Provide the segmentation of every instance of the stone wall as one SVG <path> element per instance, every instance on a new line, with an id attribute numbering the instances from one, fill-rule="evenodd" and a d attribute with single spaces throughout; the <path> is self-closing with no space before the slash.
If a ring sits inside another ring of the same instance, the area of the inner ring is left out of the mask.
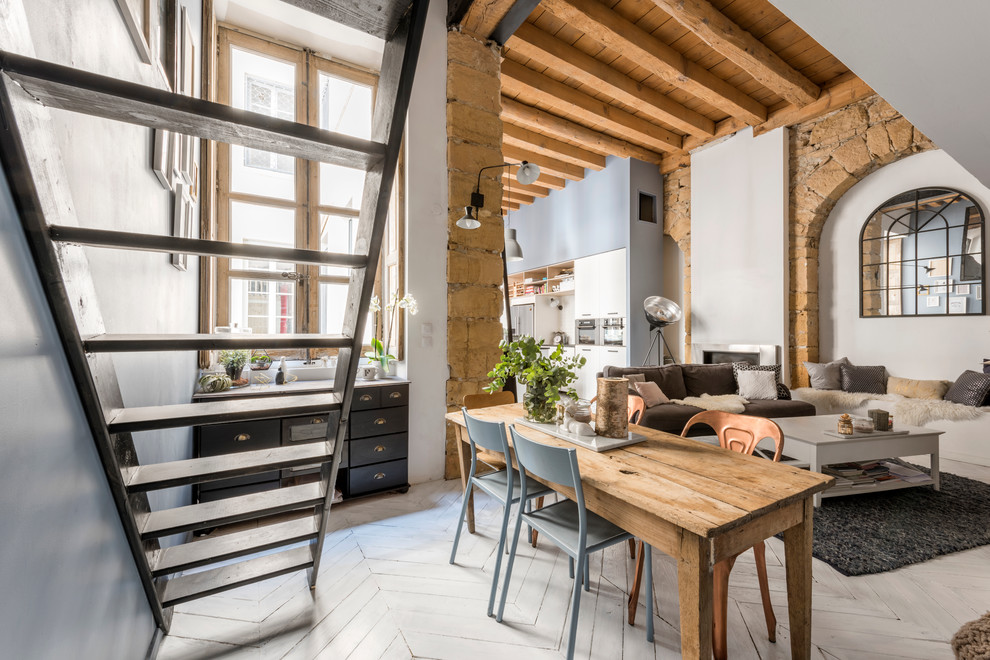
<path id="1" fill-rule="evenodd" d="M 499 359 L 502 334 L 501 316 L 503 309 L 501 252 L 504 246 L 503 221 L 499 213 L 502 190 L 499 169 L 488 170 L 481 180 L 481 192 L 486 196 L 486 206 L 479 213 L 482 227 L 472 230 L 461 229 L 454 224 L 463 214 L 477 183 L 481 167 L 502 163 L 502 125 L 500 117 L 500 54 L 497 46 L 454 29 L 448 31 L 447 106 L 448 216 L 447 288 L 448 302 L 447 356 L 449 368 L 446 401 L 448 411 L 458 410 L 465 394 L 479 393 L 488 382 L 487 373 Z M 459 474 L 455 432 L 452 424 L 447 423 L 445 477 L 456 478 Z"/>
<path id="2" fill-rule="evenodd" d="M 790 366 L 793 385 L 808 386 L 808 377 L 802 362 L 819 360 L 818 260 L 820 239 L 825 221 L 841 196 L 860 180 L 885 165 L 918 152 L 937 148 L 880 96 L 873 96 L 831 113 L 792 127 L 790 133 L 790 250 Z"/>
<path id="3" fill-rule="evenodd" d="M 690 238 L 691 234 L 691 191 L 690 166 L 675 170 L 664 177 L 663 207 L 664 234 L 672 237 L 676 242 L 684 257 L 682 310 L 684 317 L 684 362 L 690 362 L 691 352 L 691 248 Z"/>

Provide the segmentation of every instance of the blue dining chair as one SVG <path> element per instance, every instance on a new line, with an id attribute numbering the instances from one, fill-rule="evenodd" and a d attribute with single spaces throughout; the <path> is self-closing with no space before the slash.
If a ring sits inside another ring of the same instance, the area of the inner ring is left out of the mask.
<path id="1" fill-rule="evenodd" d="M 553 492 L 548 489 L 541 487 L 533 489 L 524 497 L 521 490 L 521 480 L 518 471 L 511 468 L 505 424 L 501 422 L 490 422 L 478 419 L 469 415 L 466 408 L 462 407 L 470 447 L 471 459 L 470 469 L 450 558 L 450 564 L 454 563 L 461 533 L 468 507 L 472 487 L 476 486 L 503 504 L 503 517 L 499 537 L 499 542 L 488 607 L 488 616 L 492 616 L 499 575 L 506 538 L 511 504 L 524 503 L 528 506 L 530 500 L 545 496 Z M 477 476 L 478 448 L 502 455 L 505 459 L 506 468 Z"/>
<path id="2" fill-rule="evenodd" d="M 521 481 L 521 496 L 524 501 L 533 485 L 542 490 L 542 484 L 533 481 L 528 475 L 574 490 L 574 498 L 562 500 L 534 511 L 519 510 L 510 547 L 510 554 L 496 620 L 501 623 L 521 526 L 525 522 L 564 551 L 578 569 L 571 571 L 574 582 L 571 616 L 567 647 L 567 660 L 573 659 L 581 595 L 580 581 L 588 590 L 588 555 L 634 537 L 604 518 L 586 510 L 576 449 L 548 446 L 530 440 L 519 433 L 513 424 L 510 429 Z M 647 617 L 647 640 L 653 642 L 653 606 L 651 546 L 645 545 L 645 558 Z"/>

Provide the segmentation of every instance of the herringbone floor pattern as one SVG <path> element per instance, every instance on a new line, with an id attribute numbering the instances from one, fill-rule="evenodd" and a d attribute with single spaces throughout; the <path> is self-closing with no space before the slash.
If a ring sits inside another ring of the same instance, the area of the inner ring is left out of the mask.
<path id="1" fill-rule="evenodd" d="M 456 565 L 447 564 L 460 498 L 459 481 L 415 485 L 406 495 L 389 495 L 335 506 L 332 516 L 335 531 L 328 538 L 317 590 L 310 592 L 304 573 L 281 577 L 177 607 L 171 632 L 160 647 L 160 660 L 292 658 L 370 659 L 387 658 L 511 659 L 517 660 L 560 658 L 571 586 L 566 557 L 547 544 L 520 547 L 503 625 L 485 615 L 501 511 L 482 495 L 477 496 L 478 535 L 463 534 Z M 929 660 L 953 657 L 947 641 L 960 625 L 990 610 L 990 545 L 879 575 L 846 578 L 816 559 L 814 565 L 813 653 L 817 660 L 910 659 Z M 675 564 L 659 552 L 654 556 L 656 642 L 645 642 L 644 609 L 640 609 L 635 627 L 626 625 L 624 604 L 633 566 L 623 544 L 595 556 L 591 568 L 591 591 L 583 594 L 576 658 L 680 658 Z M 737 660 L 789 658 L 783 544 L 771 538 L 766 559 L 778 623 L 777 644 L 768 643 L 751 553 L 741 556 L 731 575 L 728 625 L 730 658 Z M 990 482 L 990 469 L 945 460 L 944 470 Z"/>

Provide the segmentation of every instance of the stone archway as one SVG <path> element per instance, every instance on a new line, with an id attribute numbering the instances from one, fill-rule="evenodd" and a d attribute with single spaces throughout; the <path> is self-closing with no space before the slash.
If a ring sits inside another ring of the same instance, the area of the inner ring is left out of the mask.
<path id="1" fill-rule="evenodd" d="M 840 197 L 866 176 L 886 165 L 916 153 L 937 147 L 880 97 L 875 96 L 845 107 L 830 115 L 792 127 L 790 138 L 790 298 L 789 307 L 790 370 L 792 386 L 808 386 L 808 377 L 802 362 L 819 362 L 819 314 L 818 283 L 819 249 L 823 226 Z"/>

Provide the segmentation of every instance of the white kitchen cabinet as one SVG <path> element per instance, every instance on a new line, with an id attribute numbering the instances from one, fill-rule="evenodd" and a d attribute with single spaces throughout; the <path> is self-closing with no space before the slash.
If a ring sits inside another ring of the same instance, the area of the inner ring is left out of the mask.
<path id="1" fill-rule="evenodd" d="M 621 367 L 628 366 L 628 348 L 619 346 L 602 346 L 598 347 L 598 367 L 597 371 L 602 371 L 606 365 Z"/>
<path id="2" fill-rule="evenodd" d="M 621 249 L 596 255 L 597 261 L 598 277 L 599 317 L 625 317 L 627 304 L 626 249 Z"/>
<path id="3" fill-rule="evenodd" d="M 574 261 L 574 299 L 575 319 L 600 318 L 599 302 L 598 255 L 594 255 L 590 257 L 581 258 Z"/>
<path id="4" fill-rule="evenodd" d="M 620 249 L 575 260 L 575 315 L 576 319 L 587 318 L 625 317 L 627 304 L 626 249 Z"/>
<path id="5" fill-rule="evenodd" d="M 594 396 L 596 385 L 597 364 L 599 347 L 595 346 L 577 346 L 575 350 L 576 356 L 583 357 L 587 360 L 585 366 L 577 370 L 577 380 L 574 387 L 580 398 L 589 399 Z"/>

